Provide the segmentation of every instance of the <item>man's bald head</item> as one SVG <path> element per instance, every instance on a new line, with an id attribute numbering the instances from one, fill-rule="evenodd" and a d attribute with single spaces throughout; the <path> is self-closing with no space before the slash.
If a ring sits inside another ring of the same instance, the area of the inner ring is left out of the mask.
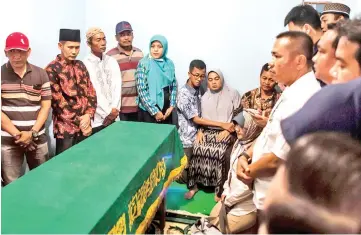
<path id="1" fill-rule="evenodd" d="M 304 55 L 307 61 L 309 68 L 312 67 L 313 46 L 312 38 L 305 33 L 297 31 L 288 31 L 280 34 L 275 38 L 280 39 L 285 38 L 289 39 L 289 44 L 287 49 L 293 54 L 296 55 Z"/>

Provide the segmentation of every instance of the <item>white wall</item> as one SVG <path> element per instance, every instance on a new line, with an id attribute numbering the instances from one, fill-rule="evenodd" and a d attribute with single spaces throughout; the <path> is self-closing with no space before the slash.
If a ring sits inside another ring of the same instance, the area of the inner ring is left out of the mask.
<path id="1" fill-rule="evenodd" d="M 18 31 L 22 32 L 28 36 L 32 50 L 30 58 L 29 57 L 30 62 L 41 67 L 45 67 L 49 62 L 53 60 L 59 51 L 57 46 L 60 28 L 66 28 L 83 29 L 85 24 L 85 0 L 64 0 L 58 1 L 36 0 L 2 0 L 0 3 L 1 14 L 0 12 L 1 32 L 0 34 L 1 62 L 7 61 L 2 48 L 5 48 L 5 39 L 10 33 Z M 85 45 L 83 42 L 83 48 L 80 55 L 81 56 L 85 55 Z"/>
<path id="2" fill-rule="evenodd" d="M 29 37 L 32 53 L 29 59 L 30 62 L 43 68 L 59 53 L 57 45 L 60 28 L 80 29 L 82 34 L 82 45 L 79 59 L 83 58 L 89 50 L 85 43 L 85 33 L 88 28 L 94 26 L 101 27 L 105 32 L 108 39 L 108 48 L 114 47 L 116 43 L 114 36 L 116 23 L 126 19 L 133 25 L 135 37 L 134 44 L 148 54 L 148 44 L 151 37 L 155 34 L 164 34 L 169 41 L 169 57 L 175 62 L 177 78 L 181 86 L 186 80 L 189 63 L 193 59 L 202 59 L 206 62 L 208 67 L 219 67 L 223 72 L 228 83 L 242 93 L 257 86 L 260 67 L 270 59 L 270 52 L 276 35 L 284 30 L 283 20 L 288 11 L 295 5 L 299 4 L 302 0 L 254 0 L 250 1 L 230 0 L 180 0 L 176 1 L 160 0 L 64 0 L 58 1 L 36 0 L 0 0 L 0 19 L 1 25 L 0 48 L 4 48 L 6 37 L 11 33 L 17 31 L 23 32 Z M 48 134 L 52 137 L 52 128 L 49 118 L 48 123 Z M 7 61 L 4 53 L 0 53 L 1 64 Z M 52 152 L 54 151 L 54 139 L 51 138 Z"/>
<path id="3" fill-rule="evenodd" d="M 278 33 L 284 30 L 283 21 L 285 16 L 292 6 L 299 4 L 300 0 L 266 0 L 250 1 L 228 0 L 192 0 L 172 1 L 162 0 L 154 1 L 134 0 L 130 1 L 108 0 L 102 0 L 103 5 L 96 0 L 88 0 L 87 4 L 86 19 L 86 28 L 94 26 L 100 27 L 105 31 L 108 38 L 108 48 L 117 45 L 114 38 L 115 24 L 125 19 L 133 25 L 135 38 L 133 44 L 148 53 L 148 46 L 150 38 L 155 34 L 162 34 L 166 36 L 169 42 L 169 57 L 175 61 L 177 79 L 181 85 L 186 81 L 188 68 L 190 61 L 197 58 L 204 60 L 208 67 L 218 67 L 223 71 L 227 82 L 242 93 L 257 86 L 260 67 L 270 59 L 270 53 L 274 38 Z M 159 12 L 160 17 L 151 17 Z M 107 17 L 98 17 L 105 14 Z"/>

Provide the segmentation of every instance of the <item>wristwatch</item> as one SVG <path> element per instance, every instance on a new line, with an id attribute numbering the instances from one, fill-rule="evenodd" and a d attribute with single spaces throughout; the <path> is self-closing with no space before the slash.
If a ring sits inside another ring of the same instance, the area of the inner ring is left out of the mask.
<path id="1" fill-rule="evenodd" d="M 32 129 L 31 130 L 33 139 L 36 141 L 39 139 L 39 133 L 36 131 Z"/>
<path id="2" fill-rule="evenodd" d="M 251 157 L 245 152 L 242 152 L 239 157 L 244 156 L 245 156 L 247 161 L 250 162 L 251 161 Z"/>

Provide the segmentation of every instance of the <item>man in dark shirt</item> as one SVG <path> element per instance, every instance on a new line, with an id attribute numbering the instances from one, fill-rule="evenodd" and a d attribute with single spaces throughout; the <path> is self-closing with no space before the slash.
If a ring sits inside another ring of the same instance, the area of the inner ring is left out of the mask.
<path id="1" fill-rule="evenodd" d="M 82 61 L 76 59 L 80 49 L 80 30 L 60 29 L 59 44 L 58 44 L 61 54 L 57 55 L 56 59 L 49 64 L 46 68 L 50 81 L 53 99 L 52 100 L 54 133 L 56 140 L 56 154 L 59 154 L 69 148 L 83 140 L 90 135 L 92 129 L 90 120 L 93 119 L 95 111 L 97 106 L 96 93 L 91 82 L 88 71 Z"/>

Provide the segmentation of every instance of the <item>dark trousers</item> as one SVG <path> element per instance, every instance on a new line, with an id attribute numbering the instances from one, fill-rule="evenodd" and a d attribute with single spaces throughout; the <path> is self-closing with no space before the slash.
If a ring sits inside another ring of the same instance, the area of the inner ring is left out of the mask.
<path id="1" fill-rule="evenodd" d="M 86 136 L 80 135 L 80 136 L 68 138 L 61 139 L 57 138 L 56 141 L 56 155 L 57 155 L 63 152 L 73 146 L 79 143 L 88 137 Z"/>
<path id="2" fill-rule="evenodd" d="M 107 127 L 102 125 L 94 128 L 92 128 L 92 135 L 93 135 L 102 130 Z"/>
<path id="3" fill-rule="evenodd" d="M 120 121 L 128 121 L 137 122 L 139 121 L 138 112 L 133 112 L 135 113 L 119 113 L 119 117 Z"/>
<path id="4" fill-rule="evenodd" d="M 139 111 L 139 120 L 142 122 L 152 123 L 165 124 L 173 124 L 172 119 L 172 115 L 169 115 L 167 119 L 161 122 L 157 122 L 154 116 L 150 115 L 150 113 L 141 109 Z M 157 104 L 157 108 L 164 114 L 166 113 L 166 111 L 170 106 L 170 87 L 165 87 L 167 88 L 163 88 L 164 96 L 164 102 L 163 109 L 160 109 Z"/>

